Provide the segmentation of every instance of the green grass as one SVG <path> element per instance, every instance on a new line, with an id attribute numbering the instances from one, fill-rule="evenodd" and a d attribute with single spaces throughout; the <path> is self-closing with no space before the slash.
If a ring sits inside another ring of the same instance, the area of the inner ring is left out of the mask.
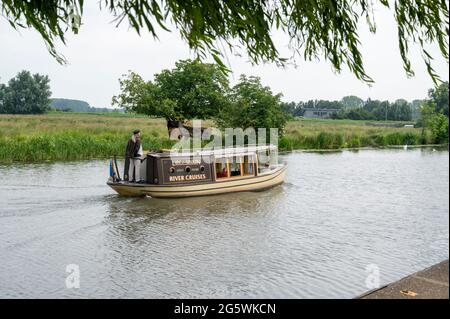
<path id="1" fill-rule="evenodd" d="M 0 115 L 0 163 L 21 162 L 36 162 L 50 160 L 69 160 L 99 158 L 104 158 L 114 155 L 123 156 L 126 144 L 133 130 L 139 127 L 142 132 L 144 149 L 154 149 L 169 148 L 174 143 L 169 140 L 165 120 L 150 118 L 146 116 L 116 113 L 66 113 L 56 112 L 43 115 Z M 398 125 L 398 122 L 377 123 L 374 127 L 370 121 L 333 120 L 319 120 L 303 119 L 289 122 L 286 128 L 284 137 L 279 140 L 280 150 L 307 149 L 333 149 L 363 147 L 367 146 L 410 145 L 428 144 L 432 142 L 431 138 L 427 135 L 423 137 L 420 129 L 413 129 L 377 126 L 383 124 L 389 126 Z M 204 126 L 212 125 L 209 120 Z"/>
<path id="2" fill-rule="evenodd" d="M 391 121 L 385 122 L 342 120 L 330 120 L 302 119 L 289 122 L 285 130 L 285 135 L 279 140 L 279 146 L 281 150 L 307 149 L 332 149 L 366 147 L 381 147 L 399 145 L 413 145 L 430 144 L 433 142 L 431 137 L 427 131 L 424 137 L 421 130 L 416 128 L 404 128 L 403 124 L 412 124 L 409 122 L 395 122 Z"/>
<path id="3" fill-rule="evenodd" d="M 140 128 L 143 135 L 143 148 L 148 149 L 168 148 L 173 144 L 168 138 L 166 122 L 160 119 L 151 119 L 145 116 L 133 116 L 121 114 L 99 113 L 51 113 L 43 115 L 0 115 L 0 162 L 6 163 L 15 161 L 26 162 L 31 162 L 51 160 L 67 160 L 101 158 L 117 155 L 123 156 L 126 144 L 134 129 Z"/>

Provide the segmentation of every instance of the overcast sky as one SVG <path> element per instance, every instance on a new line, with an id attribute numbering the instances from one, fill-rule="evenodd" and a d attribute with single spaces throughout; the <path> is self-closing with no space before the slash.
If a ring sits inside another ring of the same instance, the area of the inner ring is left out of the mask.
<path id="1" fill-rule="evenodd" d="M 49 74 L 53 97 L 78 99 L 87 101 L 91 106 L 102 107 L 109 107 L 112 96 L 118 93 L 118 78 L 129 70 L 133 70 L 147 79 L 152 79 L 153 75 L 166 68 L 172 68 L 177 60 L 195 57 L 174 29 L 172 33 L 160 32 L 158 41 L 147 35 L 139 37 L 125 22 L 116 29 L 113 18 L 108 12 L 99 10 L 95 1 L 88 1 L 86 5 L 81 32 L 77 35 L 68 36 L 67 46 L 60 46 L 60 51 L 69 61 L 69 65 L 61 66 L 51 57 L 39 35 L 34 30 L 23 30 L 18 32 L 11 28 L 4 18 L 0 16 L 0 83 L 5 83 L 18 72 L 25 69 L 34 73 Z M 363 26 L 360 33 L 366 71 L 377 82 L 370 87 L 358 80 L 348 70 L 336 75 L 329 63 L 321 61 L 307 62 L 298 59 L 298 67 L 279 68 L 272 64 L 252 66 L 246 57 L 227 56 L 233 73 L 230 77 L 231 83 L 235 83 L 241 73 L 260 76 L 264 84 L 270 86 L 274 93 L 283 93 L 285 101 L 297 101 L 313 99 L 340 99 L 346 95 L 356 95 L 365 98 L 394 100 L 401 97 L 410 100 L 425 97 L 428 90 L 433 84 L 427 72 L 417 46 L 412 48 L 410 55 L 416 76 L 408 79 L 403 69 L 398 47 L 395 22 L 390 12 L 379 8 L 375 14 L 377 25 L 377 32 L 374 36 Z M 448 80 L 448 65 L 440 55 L 437 47 L 431 47 L 430 52 L 437 58 L 434 65 L 437 72 L 443 80 Z M 274 34 L 277 43 L 283 44 L 285 38 L 279 34 Z M 281 53 L 288 53 L 286 45 L 281 45 Z"/>

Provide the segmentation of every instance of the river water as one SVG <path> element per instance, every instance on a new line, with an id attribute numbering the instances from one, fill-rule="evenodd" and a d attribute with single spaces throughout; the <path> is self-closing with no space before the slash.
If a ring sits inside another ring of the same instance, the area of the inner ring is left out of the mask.
<path id="1" fill-rule="evenodd" d="M 107 298 L 198 298 L 353 298 L 378 284 L 383 285 L 449 257 L 449 150 L 418 149 L 402 150 L 366 150 L 329 153 L 292 153 L 282 156 L 288 164 L 286 183 L 269 191 L 182 199 L 121 198 L 105 185 L 109 169 L 107 160 L 0 166 L 0 298 L 78 298 L 82 297 Z"/>

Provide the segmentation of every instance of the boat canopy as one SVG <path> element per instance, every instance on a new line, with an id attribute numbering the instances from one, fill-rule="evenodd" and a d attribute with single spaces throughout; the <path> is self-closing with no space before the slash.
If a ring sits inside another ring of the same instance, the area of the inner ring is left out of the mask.
<path id="1" fill-rule="evenodd" d="M 152 155 L 160 157 L 171 157 L 178 156 L 182 157 L 197 156 L 212 156 L 217 157 L 237 155 L 241 155 L 254 153 L 269 152 L 273 152 L 278 150 L 277 146 L 273 144 L 261 145 L 248 145 L 235 147 L 217 148 L 206 148 L 190 149 L 187 151 L 182 150 L 180 151 L 164 149 L 162 152 L 153 153 Z"/>

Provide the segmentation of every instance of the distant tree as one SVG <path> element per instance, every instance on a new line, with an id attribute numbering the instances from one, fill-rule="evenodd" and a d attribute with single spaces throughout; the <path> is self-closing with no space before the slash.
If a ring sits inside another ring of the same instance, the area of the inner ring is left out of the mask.
<path id="1" fill-rule="evenodd" d="M 305 102 L 300 102 L 298 103 L 297 103 L 293 112 L 293 116 L 296 117 L 300 117 L 304 115 L 306 104 Z"/>
<path id="2" fill-rule="evenodd" d="M 241 0 L 220 1 L 216 0 L 139 0 L 100 0 L 99 4 L 101 9 L 110 13 L 115 17 L 118 24 L 127 19 L 132 29 L 139 34 L 146 30 L 156 38 L 158 27 L 166 31 L 172 26 L 198 55 L 203 58 L 209 53 L 223 66 L 221 59 L 223 55 L 221 44 L 223 43 L 233 51 L 243 47 L 252 62 L 270 61 L 283 65 L 287 61 L 278 50 L 283 44 L 274 43 L 273 35 L 278 31 L 287 35 L 293 57 L 300 56 L 306 60 L 314 59 L 320 57 L 331 63 L 335 70 L 340 71 L 346 66 L 359 79 L 369 82 L 373 81 L 364 69 L 361 47 L 360 30 L 365 23 L 373 34 L 377 31 L 375 17 L 378 13 L 375 2 L 392 14 L 397 28 L 399 51 L 407 75 L 414 75 L 409 56 L 409 46 L 411 42 L 419 44 L 427 69 L 433 80 L 437 81 L 438 77 L 432 66 L 433 57 L 426 49 L 430 43 L 437 43 L 441 54 L 448 62 L 448 44 L 449 18 L 448 1 L 440 0 L 415 1 L 395 0 L 357 0 L 353 1 L 341 0 L 325 1 L 321 0 L 299 1 L 281 0 L 277 1 Z M 0 5 L 0 13 L 10 24 L 13 28 L 32 28 L 39 32 L 52 55 L 64 63 L 64 58 L 56 51 L 56 42 L 59 38 L 64 43 L 68 32 L 78 33 L 81 26 L 81 19 L 86 1 L 80 0 L 27 1 L 11 0 L 1 0 Z"/>
<path id="3" fill-rule="evenodd" d="M 421 118 L 418 124 L 423 126 L 423 134 L 427 128 L 432 134 L 435 143 L 448 143 L 449 137 L 449 118 L 448 114 L 449 102 L 449 94 L 448 96 L 449 83 L 445 82 L 434 89 L 429 89 L 428 98 L 424 100 L 420 108 L 421 112 Z"/>
<path id="4" fill-rule="evenodd" d="M 413 110 L 416 109 L 418 109 L 423 102 L 425 100 L 421 99 L 414 99 L 416 100 L 411 101 L 411 105 Z"/>
<path id="5" fill-rule="evenodd" d="M 346 96 L 342 98 L 341 103 L 343 106 L 343 107 L 351 109 L 362 108 L 364 104 L 364 101 L 360 98 L 356 96 L 352 95 L 348 96 Z"/>
<path id="6" fill-rule="evenodd" d="M 412 119 L 414 120 L 418 120 L 420 116 L 420 106 L 423 104 L 424 100 L 422 99 L 416 99 L 412 101 L 410 105 L 411 105 Z"/>
<path id="7" fill-rule="evenodd" d="M 448 143 L 449 139 L 449 118 L 442 113 L 436 111 L 436 107 L 432 100 L 426 100 L 421 107 L 421 119 L 419 124 L 422 125 L 422 134 L 424 135 L 425 130 L 430 130 L 434 143 Z"/>
<path id="8" fill-rule="evenodd" d="M 6 106 L 5 102 L 6 96 L 6 92 L 7 88 L 6 85 L 0 83 L 0 114 L 2 113 L 6 113 Z"/>
<path id="9" fill-rule="evenodd" d="M 390 106 L 388 113 L 388 120 L 401 121 L 409 121 L 412 119 L 412 115 L 411 108 L 409 104 L 406 100 L 402 99 L 398 99 L 392 104 Z"/>
<path id="10" fill-rule="evenodd" d="M 380 107 L 381 101 L 377 100 L 372 100 L 369 98 L 364 104 L 363 108 L 368 112 L 371 113 L 375 112 L 373 111 Z"/>
<path id="11" fill-rule="evenodd" d="M 262 128 L 270 129 L 271 128 L 278 128 L 280 135 L 282 135 L 287 119 L 286 113 L 282 111 L 281 94 L 273 94 L 269 87 L 263 86 L 259 77 L 247 77 L 241 74 L 239 82 L 232 88 L 230 95 L 230 103 L 226 108 L 222 108 L 216 121 L 220 128 L 240 128 L 245 129 L 250 127 L 255 129 Z"/>
<path id="12" fill-rule="evenodd" d="M 322 109 L 338 109 L 342 108 L 342 104 L 338 101 L 319 100 L 317 101 L 315 101 L 315 108 Z"/>
<path id="13" fill-rule="evenodd" d="M 3 86 L 3 104 L 3 112 L 13 114 L 40 114 L 50 110 L 50 99 L 51 93 L 49 83 L 50 81 L 48 76 L 37 74 L 31 75 L 30 71 L 21 71 L 13 78 L 8 82 L 8 86 Z"/>
<path id="14" fill-rule="evenodd" d="M 294 102 L 281 102 L 281 107 L 282 109 L 288 116 L 293 117 L 294 117 L 296 112 L 297 106 L 298 105 Z"/>
<path id="15" fill-rule="evenodd" d="M 391 104 L 389 101 L 385 100 L 386 101 L 382 101 L 379 106 L 374 112 L 377 120 L 381 120 L 382 121 L 391 119 L 390 118 L 390 114 Z"/>
<path id="16" fill-rule="evenodd" d="M 348 109 L 346 108 L 342 109 L 337 112 L 333 113 L 331 117 L 333 119 L 341 119 L 362 120 L 370 120 L 374 119 L 374 115 L 363 108 L 359 106 L 359 108 Z"/>
<path id="17" fill-rule="evenodd" d="M 127 76 L 119 80 L 121 91 L 119 95 L 113 97 L 113 104 L 125 108 L 125 110 L 148 115 L 162 117 L 170 121 L 184 121 L 190 119 L 204 119 L 216 117 L 220 109 L 228 103 L 226 94 L 228 90 L 228 80 L 216 64 L 205 64 L 197 60 L 183 60 L 176 63 L 176 67 L 171 70 L 165 70 L 154 76 L 154 81 L 146 81 L 139 75 L 130 71 Z"/>
<path id="18" fill-rule="evenodd" d="M 436 112 L 444 114 L 445 116 L 449 117 L 449 82 L 444 82 L 438 86 L 434 89 L 430 89 L 428 94 L 430 99 L 433 103 L 435 107 Z"/>

